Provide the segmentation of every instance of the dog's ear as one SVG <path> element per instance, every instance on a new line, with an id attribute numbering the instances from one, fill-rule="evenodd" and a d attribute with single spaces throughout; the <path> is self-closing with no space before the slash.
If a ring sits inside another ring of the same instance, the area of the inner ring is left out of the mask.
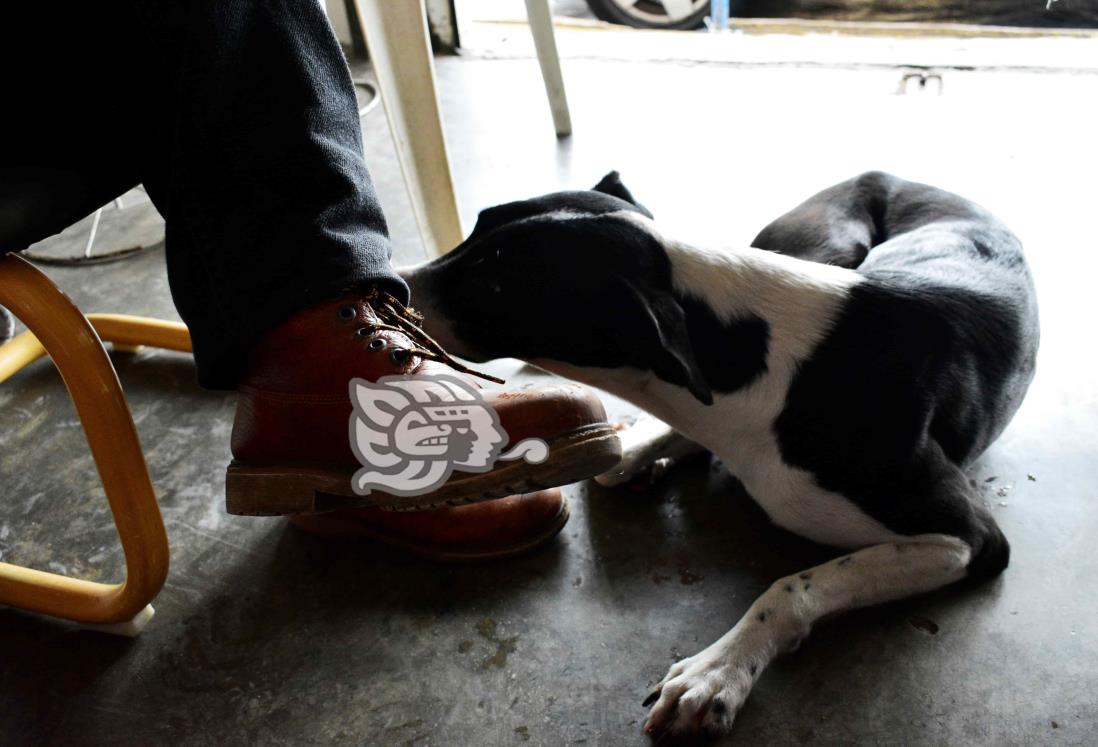
<path id="1" fill-rule="evenodd" d="M 653 216 L 650 211 L 636 200 L 628 189 L 621 180 L 619 172 L 615 170 L 605 175 L 593 189 L 593 190 L 619 198 L 635 206 L 645 215 L 651 219 Z"/>
<path id="2" fill-rule="evenodd" d="M 658 377 L 670 383 L 685 387 L 694 397 L 707 406 L 713 404 L 713 395 L 697 362 L 690 338 L 684 310 L 670 292 L 643 290 L 629 282 L 629 293 L 639 305 L 644 326 L 636 342 L 641 348 L 637 356 L 646 363 Z"/>

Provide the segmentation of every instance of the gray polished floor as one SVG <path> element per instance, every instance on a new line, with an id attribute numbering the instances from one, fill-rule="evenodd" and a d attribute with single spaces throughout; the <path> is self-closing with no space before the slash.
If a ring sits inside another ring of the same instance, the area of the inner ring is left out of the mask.
<path id="1" fill-rule="evenodd" d="M 802 648 L 767 671 L 739 717 L 732 740 L 738 744 L 1087 745 L 1098 742 L 1098 468 L 1098 359 L 1094 344 L 1096 257 L 1093 115 L 1094 76 L 1016 72 L 948 72 L 943 95 L 895 95 L 900 74 L 884 70 L 770 69 L 571 60 L 564 65 L 576 124 L 572 140 L 556 142 L 533 60 L 439 60 L 443 105 L 462 210 L 469 228 L 479 207 L 559 188 L 586 187 L 614 167 L 669 231 L 711 241 L 746 244 L 763 224 L 818 189 L 872 167 L 943 186 L 980 201 L 1006 219 L 1026 242 L 1040 291 L 1044 336 L 1038 376 L 1021 414 L 972 471 L 1013 545 L 1013 564 L 999 580 L 975 590 L 948 591 L 850 615 L 821 626 Z M 434 744 L 643 745 L 641 698 L 670 663 L 719 637 L 772 580 L 831 554 L 772 527 L 719 465 L 697 461 L 649 489 L 568 488 L 573 518 L 557 541 L 534 554 L 504 563 L 445 567 L 354 542 L 325 542 L 296 532 L 282 520 L 238 518 L 223 512 L 223 480 L 234 395 L 198 390 L 188 357 L 168 352 L 115 356 L 146 451 L 172 546 L 172 571 L 149 629 L 137 640 L 115 638 L 11 610 L 0 610 L 0 744 Z M 100 579 L 116 579 L 122 567 L 113 529 L 79 426 L 55 372 L 43 361 L 0 388 L 0 559 Z M 135 260 L 91 269 L 49 271 L 86 311 L 121 311 L 173 318 L 160 247 Z M 418 261 L 422 251 L 380 110 L 365 119 L 367 149 L 401 261 Z M 109 215 L 103 242 L 125 242 L 156 226 L 118 227 Z M 607 400 L 616 416 L 630 416 L 627 406 Z"/>

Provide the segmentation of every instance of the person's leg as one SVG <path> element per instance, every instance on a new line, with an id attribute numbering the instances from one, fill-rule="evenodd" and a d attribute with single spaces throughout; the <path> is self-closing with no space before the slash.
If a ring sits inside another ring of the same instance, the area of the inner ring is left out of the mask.
<path id="1" fill-rule="evenodd" d="M 143 180 L 167 218 L 169 275 L 179 311 L 192 330 L 201 384 L 240 389 L 232 442 L 234 458 L 227 475 L 227 508 L 235 513 L 301 513 L 345 505 L 412 509 L 465 504 L 582 479 L 612 466 L 620 450 L 597 397 L 572 386 L 485 396 L 504 433 L 479 435 L 513 447 L 527 439 L 543 441 L 546 452 L 539 461 L 486 463 L 463 473 L 455 463 L 440 472 L 445 482 L 399 487 L 393 474 L 377 478 L 393 492 L 388 496 L 357 490 L 353 475 L 381 467 L 358 455 L 347 435 L 353 408 L 348 384 L 394 376 L 425 379 L 440 375 L 452 378 L 464 369 L 424 334 L 408 303 L 408 287 L 391 270 L 385 224 L 363 160 L 357 105 L 343 55 L 317 3 L 279 0 L 203 0 L 181 12 L 174 1 L 136 3 L 151 57 L 163 65 L 157 106 L 161 129 L 146 133 Z M 518 501 L 452 511 L 440 525 L 418 517 L 412 524 L 421 547 L 473 543 L 487 556 L 517 551 L 556 534 L 568 513 L 557 491 L 540 491 Z M 409 528 L 385 524 L 376 514 L 346 517 L 389 535 Z M 476 525 L 478 540 L 465 531 L 443 538 L 441 527 Z M 405 455 L 386 454 L 384 468 Z M 399 469 L 414 469 L 418 462 L 410 457 Z"/>
<path id="2" fill-rule="evenodd" d="M 191 2 L 139 0 L 131 3 L 133 66 L 141 70 L 143 90 L 131 103 L 132 114 L 141 125 L 140 177 L 166 220 L 169 279 L 177 309 L 191 330 L 200 382 L 210 388 L 235 388 L 248 350 L 267 332 L 297 312 L 352 287 L 377 285 L 407 303 L 407 288 L 392 270 L 386 225 L 364 161 L 357 104 L 345 59 L 319 3 L 290 0 L 202 0 Z"/>
<path id="3" fill-rule="evenodd" d="M 552 387 L 486 395 L 481 406 L 494 410 L 503 432 L 489 434 L 502 448 L 542 438 L 548 446 L 541 459 L 465 474 L 412 496 L 364 495 L 351 489 L 356 471 L 392 465 L 366 464 L 357 459 L 347 433 L 353 410 L 348 384 L 394 376 L 404 381 L 442 376 L 451 381 L 462 368 L 423 333 L 417 316 L 407 308 L 407 287 L 391 270 L 385 225 L 362 158 L 357 109 L 341 52 L 316 4 L 236 0 L 181 2 L 87 4 L 60 19 L 72 43 L 60 68 L 72 69 L 84 119 L 63 120 L 64 106 L 55 112 L 58 121 L 84 135 L 83 123 L 104 147 L 81 149 L 96 156 L 81 175 L 111 175 L 114 192 L 100 197 L 104 202 L 141 179 L 167 223 L 169 275 L 174 299 L 192 334 L 202 384 L 240 390 L 227 486 L 228 507 L 241 513 L 296 513 L 348 505 L 414 509 L 444 504 L 458 507 L 396 519 L 356 509 L 328 514 L 354 524 L 355 531 L 440 557 L 482 557 L 524 551 L 556 534 L 568 515 L 560 491 L 542 490 L 510 501 L 463 505 L 522 490 L 558 485 L 606 471 L 620 454 L 598 398 L 575 387 Z M 71 154 L 52 149 L 67 142 L 61 132 L 37 139 L 31 161 L 67 163 Z M 44 84 L 38 75 L 28 87 L 46 86 L 46 98 L 64 96 L 60 73 Z M 40 117 L 28 129 L 49 130 Z"/>
<path id="4" fill-rule="evenodd" d="M 364 161 L 356 100 L 344 57 L 319 3 L 288 0 L 114 0 L 66 5 L 63 10 L 33 2 L 3 24 L 23 43 L 2 45 L 6 70 L 15 72 L 4 95 L 16 114 L 9 122 L 17 131 L 1 147 L 0 236 L 18 248 L 58 231 L 141 181 L 166 221 L 168 268 L 173 298 L 192 335 L 200 382 L 209 388 L 234 388 L 248 352 L 262 335 L 298 311 L 350 287 L 378 285 L 405 303 L 408 289 L 391 268 L 386 225 Z"/>

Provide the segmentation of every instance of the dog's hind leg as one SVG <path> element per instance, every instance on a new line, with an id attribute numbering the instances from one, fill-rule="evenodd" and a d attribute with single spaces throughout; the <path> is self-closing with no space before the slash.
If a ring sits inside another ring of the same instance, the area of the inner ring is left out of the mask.
<path id="1" fill-rule="evenodd" d="M 662 476 L 675 462 L 691 455 L 704 453 L 706 449 L 683 436 L 664 422 L 646 413 L 641 413 L 636 422 L 620 431 L 619 436 L 622 446 L 622 460 L 617 467 L 595 478 L 599 484 L 608 487 L 616 486 L 631 481 L 647 471 L 649 479 L 653 481 Z"/>
<path id="2" fill-rule="evenodd" d="M 873 247 L 887 238 L 882 218 L 892 185 L 901 181 L 881 172 L 870 172 L 825 189 L 770 223 L 756 236 L 751 246 L 807 260 L 854 269 L 859 266 Z"/>
<path id="3" fill-rule="evenodd" d="M 897 235 L 935 222 L 952 223 L 975 221 L 983 225 L 995 220 L 980 207 L 961 197 L 937 188 L 904 180 L 882 172 L 868 172 L 823 190 L 767 225 L 752 242 L 753 247 L 773 251 L 802 259 L 849 268 L 858 268 L 873 248 Z"/>
<path id="4" fill-rule="evenodd" d="M 867 547 L 795 575 L 782 578 L 760 596 L 730 631 L 703 651 L 673 665 L 644 703 L 655 703 L 644 728 L 648 731 L 727 731 L 754 684 L 769 663 L 780 654 L 796 649 L 815 623 L 827 617 L 853 609 L 875 605 L 938 589 L 968 577 L 979 580 L 999 573 L 1007 563 L 1010 548 L 987 511 L 972 500 L 974 492 L 965 480 L 960 492 L 955 478 L 964 476 L 954 467 L 955 474 L 941 484 L 952 491 L 954 514 L 946 523 L 956 524 L 960 516 L 964 531 L 947 534 L 920 534 Z M 936 495 L 929 503 L 941 503 L 942 495 Z"/>

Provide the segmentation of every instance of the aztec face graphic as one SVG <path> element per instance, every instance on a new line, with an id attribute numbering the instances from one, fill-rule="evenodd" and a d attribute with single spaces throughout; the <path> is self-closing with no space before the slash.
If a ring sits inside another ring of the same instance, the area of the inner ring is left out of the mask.
<path id="1" fill-rule="evenodd" d="M 484 402 L 479 390 L 468 382 L 447 375 L 429 376 L 396 376 L 383 377 L 375 383 L 356 378 L 350 381 L 350 395 L 354 408 L 350 423 L 350 442 L 355 455 L 363 466 L 352 478 L 352 488 L 358 495 L 367 495 L 375 488 L 391 494 L 405 496 L 425 494 L 443 484 L 455 470 L 472 473 L 489 471 L 498 459 L 522 458 L 531 463 L 542 462 L 548 455 L 548 446 L 540 439 L 526 439 L 504 454 L 499 454 L 508 438 L 494 409 Z"/>

